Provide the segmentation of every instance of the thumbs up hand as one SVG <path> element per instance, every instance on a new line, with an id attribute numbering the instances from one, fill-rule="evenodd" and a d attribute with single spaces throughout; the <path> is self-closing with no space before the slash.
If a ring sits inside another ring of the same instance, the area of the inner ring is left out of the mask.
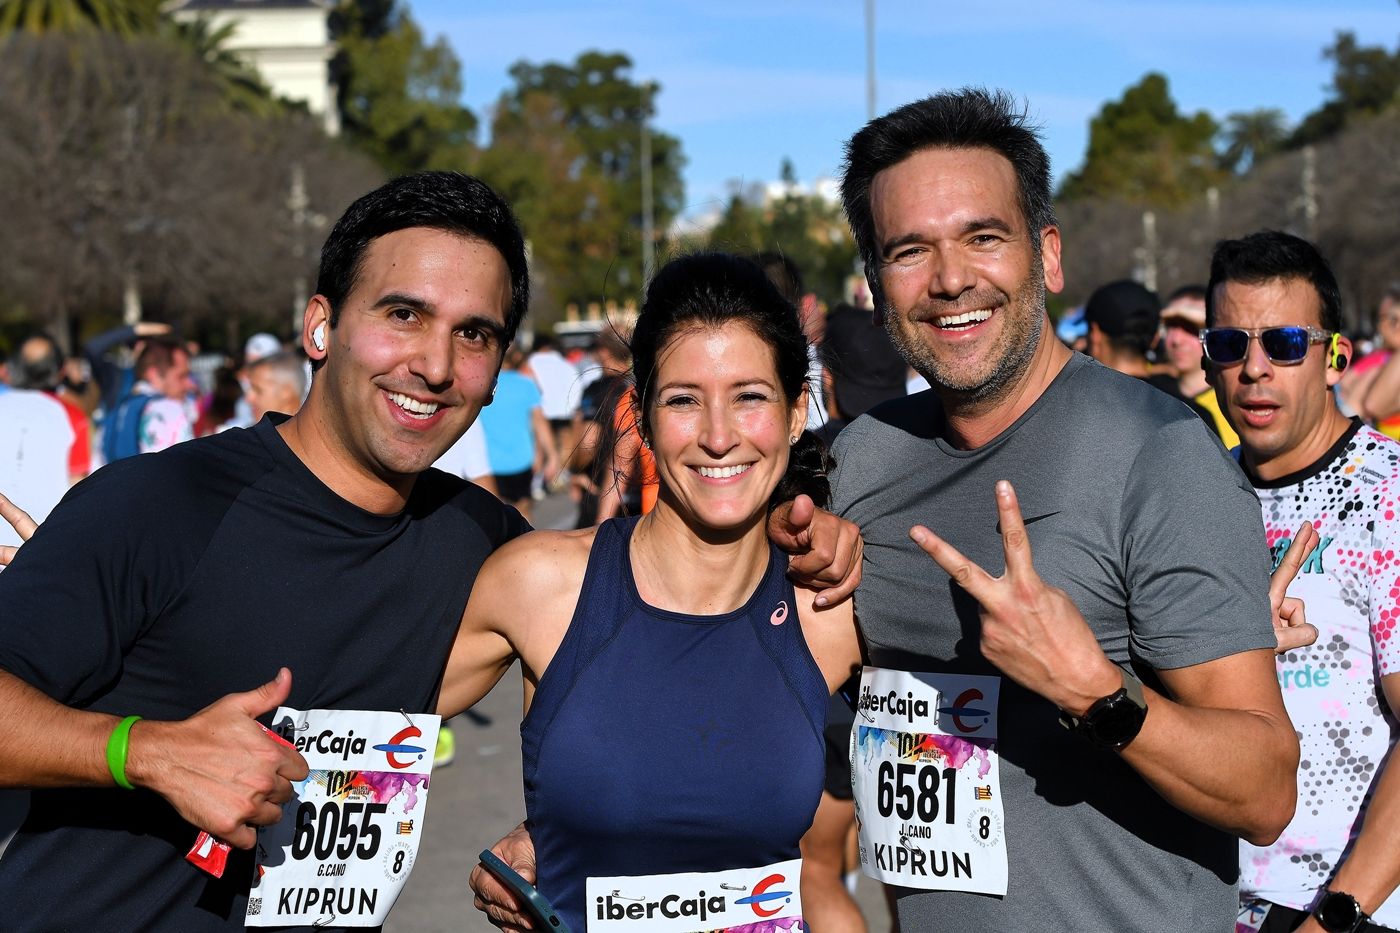
<path id="1" fill-rule="evenodd" d="M 256 826 L 273 824 L 282 817 L 281 805 L 292 797 L 291 781 L 306 778 L 309 767 L 300 753 L 280 742 L 272 741 L 255 717 L 279 708 L 291 692 L 291 671 L 282 667 L 275 679 L 248 692 L 229 694 L 185 720 L 176 722 L 139 721 L 131 729 L 126 773 L 130 782 L 161 794 L 190 823 L 239 848 L 251 848 L 256 842 Z"/>

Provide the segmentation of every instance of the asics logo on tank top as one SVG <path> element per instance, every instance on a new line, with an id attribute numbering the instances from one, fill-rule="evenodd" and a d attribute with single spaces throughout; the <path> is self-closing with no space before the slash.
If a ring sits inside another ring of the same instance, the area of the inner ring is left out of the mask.
<path id="1" fill-rule="evenodd" d="M 781 625 L 786 621 L 789 611 L 786 601 L 780 601 L 777 607 L 770 616 L 770 623 L 775 626 Z"/>

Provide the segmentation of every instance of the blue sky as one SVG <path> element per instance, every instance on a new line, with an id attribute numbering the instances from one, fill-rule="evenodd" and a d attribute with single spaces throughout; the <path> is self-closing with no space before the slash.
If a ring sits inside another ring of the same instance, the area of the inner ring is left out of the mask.
<path id="1" fill-rule="evenodd" d="M 489 109 L 509 82 L 507 70 L 517 59 L 571 61 L 584 49 L 621 50 L 634 60 L 634 79 L 662 84 L 656 125 L 680 138 L 686 155 L 686 215 L 699 215 L 726 199 L 733 179 L 745 184 L 776 180 L 783 157 L 790 158 L 803 182 L 838 173 L 843 141 L 866 120 L 863 0 L 669 0 L 597 2 L 550 0 L 409 0 L 411 10 L 429 36 L 445 34 L 463 63 L 466 103 L 489 123 Z M 1237 110 L 1277 106 L 1294 122 L 1324 100 L 1332 66 L 1320 54 L 1338 30 L 1352 30 L 1363 43 L 1395 48 L 1400 31 L 1400 5 L 1394 0 L 1048 0 L 957 3 L 876 0 L 877 107 L 881 112 L 944 87 L 978 84 L 1005 88 L 1026 98 L 1043 127 L 1056 177 L 1082 163 L 1089 121 L 1102 105 L 1152 69 L 1167 74 L 1174 99 L 1183 111 L 1207 110 L 1218 118 Z"/>

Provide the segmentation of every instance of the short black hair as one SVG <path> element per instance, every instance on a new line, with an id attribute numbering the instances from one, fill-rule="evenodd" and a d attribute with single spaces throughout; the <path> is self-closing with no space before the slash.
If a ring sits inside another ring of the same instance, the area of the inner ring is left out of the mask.
<path id="1" fill-rule="evenodd" d="M 1056 223 L 1052 198 L 1049 159 L 1026 110 L 1006 91 L 967 87 L 953 91 L 946 91 L 908 104 L 868 123 L 847 143 L 841 191 L 844 209 L 862 258 L 871 288 L 878 298 L 881 294 L 878 279 L 879 246 L 876 241 L 870 195 L 873 178 L 879 173 L 919 151 L 932 148 L 953 149 L 985 148 L 995 151 L 1010 162 L 1017 176 L 1019 201 L 1036 256 L 1040 253 L 1039 231 Z"/>
<path id="2" fill-rule="evenodd" d="M 511 304 L 507 310 L 503 343 L 511 341 L 529 305 L 529 276 L 523 236 L 508 203 L 482 181 L 459 172 L 428 171 L 398 177 L 356 200 L 336 223 L 322 249 L 316 289 L 330 304 L 330 325 L 335 327 L 341 306 L 354 287 L 362 268 L 364 253 L 373 240 L 402 229 L 430 228 L 485 242 L 497 250 L 506 262 L 511 280 Z"/>
<path id="3" fill-rule="evenodd" d="M 1330 333 L 1341 330 L 1341 301 L 1339 287 L 1329 263 L 1315 245 L 1302 238 L 1277 230 L 1265 230 L 1237 239 L 1219 241 L 1213 249 L 1206 298 L 1206 326 L 1212 326 L 1216 312 L 1217 288 L 1228 282 L 1256 285 L 1275 280 L 1299 279 L 1308 282 L 1319 296 L 1321 326 Z"/>

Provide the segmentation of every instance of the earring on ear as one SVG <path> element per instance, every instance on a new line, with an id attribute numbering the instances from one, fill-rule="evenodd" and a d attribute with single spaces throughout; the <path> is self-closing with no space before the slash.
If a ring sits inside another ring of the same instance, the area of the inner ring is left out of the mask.
<path id="1" fill-rule="evenodd" d="M 793 435 L 789 438 L 790 445 L 795 445 L 800 438 L 800 435 Z"/>

